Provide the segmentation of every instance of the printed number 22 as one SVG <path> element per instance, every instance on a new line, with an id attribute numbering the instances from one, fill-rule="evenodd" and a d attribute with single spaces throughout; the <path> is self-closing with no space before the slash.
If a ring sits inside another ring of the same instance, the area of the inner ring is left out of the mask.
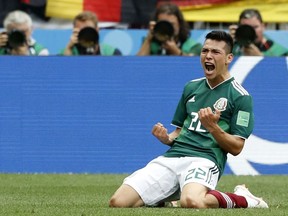
<path id="1" fill-rule="evenodd" d="M 191 113 L 192 118 L 191 123 L 188 129 L 191 130 L 201 132 L 206 132 L 206 130 L 202 129 L 201 126 L 201 122 L 200 122 L 198 117 L 198 113 L 194 112 Z M 195 127 L 196 125 L 196 129 Z"/>
<path id="2" fill-rule="evenodd" d="M 196 169 L 192 169 L 187 172 L 189 172 L 186 177 L 185 180 L 185 181 L 190 179 L 192 178 L 201 179 L 203 180 L 205 178 L 206 174 L 206 172 L 200 168 L 197 168 L 197 172 Z"/>

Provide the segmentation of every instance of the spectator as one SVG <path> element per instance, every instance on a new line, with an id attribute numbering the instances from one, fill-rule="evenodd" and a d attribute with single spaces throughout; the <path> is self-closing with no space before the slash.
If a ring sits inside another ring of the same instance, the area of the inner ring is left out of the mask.
<path id="1" fill-rule="evenodd" d="M 10 12 L 5 18 L 3 23 L 5 31 L 0 34 L 0 55 L 31 55 L 42 56 L 49 55 L 49 51 L 41 45 L 35 41 L 32 37 L 32 20 L 30 16 L 26 13 L 17 9 L 16 11 Z"/>
<path id="2" fill-rule="evenodd" d="M 288 49 L 270 39 L 264 35 L 265 28 L 265 24 L 263 22 L 262 17 L 260 13 L 257 9 L 246 9 L 239 15 L 239 25 L 248 25 L 254 28 L 256 34 L 256 38 L 254 42 L 247 44 L 249 45 L 241 46 L 235 39 L 235 34 L 238 27 L 237 25 L 233 25 L 229 26 L 229 30 L 231 35 L 235 42 L 234 46 L 233 55 L 258 56 L 284 56 L 288 54 Z"/>
<path id="3" fill-rule="evenodd" d="M 67 45 L 65 49 L 60 53 L 67 56 L 76 55 L 100 55 L 107 56 L 118 55 L 122 55 L 121 51 L 118 49 L 106 44 L 99 44 L 99 35 L 98 20 L 97 15 L 89 11 L 85 11 L 75 16 L 73 23 L 73 32 Z M 84 35 L 84 42 L 79 40 L 79 34 Z"/>
<path id="4" fill-rule="evenodd" d="M 184 19 L 183 15 L 177 5 L 172 4 L 168 3 L 169 4 L 161 4 L 156 10 L 153 20 L 150 22 L 148 34 L 143 43 L 137 55 L 141 56 L 152 55 L 176 55 L 174 56 L 189 55 L 191 56 L 196 55 L 200 55 L 201 49 L 201 44 L 193 40 L 190 36 L 190 31 L 188 23 Z M 174 30 L 174 34 L 170 37 L 169 37 L 164 41 L 160 42 L 155 39 L 154 30 L 155 25 L 160 21 L 169 21 L 172 25 Z"/>

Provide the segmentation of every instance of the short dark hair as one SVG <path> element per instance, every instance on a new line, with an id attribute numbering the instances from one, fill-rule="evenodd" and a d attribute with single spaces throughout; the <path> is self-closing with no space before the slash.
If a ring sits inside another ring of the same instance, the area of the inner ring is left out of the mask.
<path id="1" fill-rule="evenodd" d="M 239 23 L 241 19 L 249 19 L 253 17 L 256 17 L 262 24 L 263 22 L 262 17 L 259 10 L 255 9 L 246 9 L 242 11 L 239 17 Z"/>
<path id="2" fill-rule="evenodd" d="M 177 17 L 179 24 L 179 33 L 178 38 L 181 43 L 184 43 L 190 36 L 190 29 L 189 25 L 185 20 L 181 10 L 180 9 L 176 4 L 168 3 L 161 3 L 157 8 L 153 16 L 153 20 L 157 22 L 158 21 L 158 17 L 160 14 L 164 14 L 173 15 Z"/>
<path id="3" fill-rule="evenodd" d="M 208 39 L 220 41 L 224 41 L 226 43 L 227 49 L 227 53 L 232 53 L 233 47 L 233 40 L 230 34 L 224 31 L 219 31 L 215 30 L 210 32 L 206 35 L 205 39 L 207 40 Z"/>

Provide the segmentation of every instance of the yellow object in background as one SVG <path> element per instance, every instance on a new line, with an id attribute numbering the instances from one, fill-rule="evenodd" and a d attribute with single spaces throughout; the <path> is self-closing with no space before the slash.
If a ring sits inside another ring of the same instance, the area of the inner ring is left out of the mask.
<path id="1" fill-rule="evenodd" d="M 47 0 L 46 11 L 46 16 L 51 17 L 61 18 L 68 19 L 72 19 L 78 14 L 83 11 L 83 0 Z"/>
<path id="2" fill-rule="evenodd" d="M 205 0 L 197 2 L 189 0 L 173 0 L 170 2 L 177 4 L 183 13 L 185 19 L 189 22 L 201 21 L 206 22 L 237 22 L 240 14 L 244 9 L 251 8 L 255 8 L 260 11 L 264 21 L 268 23 L 270 22 L 283 23 L 288 22 L 288 0 L 217 0 L 219 1 L 211 0 Z M 107 1 L 99 0 L 47 0 L 46 11 L 46 16 L 51 17 L 69 19 L 73 19 L 78 14 L 84 10 L 91 10 L 95 12 L 99 15 L 100 20 L 107 21 L 121 21 L 120 13 L 121 11 L 121 4 L 127 4 L 127 2 L 119 0 L 111 0 Z"/>
<path id="3" fill-rule="evenodd" d="M 219 4 L 215 5 L 211 4 L 209 6 L 201 7 L 191 6 L 187 5 L 183 6 L 180 5 L 180 7 L 186 20 L 190 22 L 198 21 L 211 22 L 237 22 L 240 14 L 243 10 L 249 8 L 253 8 L 258 9 L 261 13 L 264 22 L 276 22 L 281 23 L 288 22 L 288 0 L 241 0 L 223 4 Z"/>

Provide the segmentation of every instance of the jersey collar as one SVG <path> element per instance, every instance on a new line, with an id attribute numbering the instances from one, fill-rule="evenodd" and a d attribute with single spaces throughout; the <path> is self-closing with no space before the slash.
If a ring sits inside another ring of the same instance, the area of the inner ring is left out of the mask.
<path id="1" fill-rule="evenodd" d="M 228 78 L 220 83 L 214 87 L 211 87 L 207 79 L 206 78 L 206 82 L 209 88 L 212 90 L 225 83 L 228 83 L 229 81 L 229 83 L 233 81 L 234 80 L 234 76 L 233 78 L 232 76 Z"/>

